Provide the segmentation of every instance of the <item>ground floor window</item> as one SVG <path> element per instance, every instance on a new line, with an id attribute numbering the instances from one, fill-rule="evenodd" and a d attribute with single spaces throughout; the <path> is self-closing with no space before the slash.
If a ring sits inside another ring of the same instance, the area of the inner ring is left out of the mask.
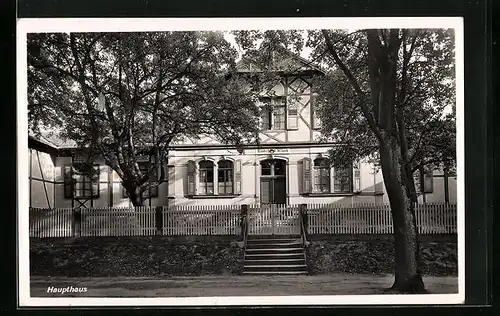
<path id="1" fill-rule="evenodd" d="M 199 163 L 199 180 L 198 193 L 201 195 L 210 195 L 214 194 L 214 162 L 206 160 Z"/>
<path id="2" fill-rule="evenodd" d="M 158 175 L 157 168 L 155 168 L 154 164 L 154 162 L 144 161 L 139 161 L 138 164 L 142 175 L 149 173 L 151 168 L 154 168 L 154 169 L 152 173 L 151 172 L 150 177 L 147 183 L 148 187 L 146 189 L 143 193 L 143 197 L 145 198 L 154 197 L 158 197 Z"/>
<path id="3" fill-rule="evenodd" d="M 351 180 L 352 170 L 350 165 L 342 165 L 344 166 L 339 166 L 334 168 L 334 193 L 349 193 L 352 191 L 352 187 Z"/>
<path id="4" fill-rule="evenodd" d="M 241 160 L 232 160 L 222 157 L 218 161 L 212 158 L 208 159 L 205 158 L 200 161 L 189 160 L 187 163 L 187 175 L 186 179 L 187 183 L 187 188 L 186 195 L 192 197 L 196 196 L 225 195 L 229 196 L 241 194 Z"/>
<path id="5" fill-rule="evenodd" d="M 221 195 L 229 194 L 233 194 L 233 163 L 228 160 L 222 160 L 218 162 L 218 194 Z"/>
<path id="6" fill-rule="evenodd" d="M 90 166 L 82 164 L 64 165 L 64 172 L 65 198 L 97 198 L 99 195 L 99 165 L 94 165 Z"/>
<path id="7" fill-rule="evenodd" d="M 314 160 L 314 192 L 330 192 L 330 167 L 329 160 L 325 158 L 318 158 Z"/>

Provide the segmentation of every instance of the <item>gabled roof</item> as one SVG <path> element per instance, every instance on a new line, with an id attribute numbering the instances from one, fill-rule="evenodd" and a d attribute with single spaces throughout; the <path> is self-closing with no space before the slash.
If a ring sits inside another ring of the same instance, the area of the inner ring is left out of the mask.
<path id="1" fill-rule="evenodd" d="M 274 60 L 276 61 L 272 68 L 273 68 L 273 71 L 286 73 L 290 74 L 308 72 L 314 72 L 318 73 L 325 74 L 325 71 L 320 68 L 319 66 L 295 53 L 288 50 L 281 52 L 275 52 L 280 56 L 275 56 Z M 236 65 L 237 72 L 242 73 L 253 73 L 264 72 L 260 65 L 256 64 L 248 54 L 244 54 L 242 58 Z"/>
<path id="2" fill-rule="evenodd" d="M 61 138 L 57 135 L 53 133 L 42 133 L 37 135 L 29 130 L 28 135 L 28 139 L 34 140 L 43 144 L 51 147 L 55 149 L 69 149 L 77 147 L 76 143 L 74 141 L 70 140 L 65 140 Z"/>

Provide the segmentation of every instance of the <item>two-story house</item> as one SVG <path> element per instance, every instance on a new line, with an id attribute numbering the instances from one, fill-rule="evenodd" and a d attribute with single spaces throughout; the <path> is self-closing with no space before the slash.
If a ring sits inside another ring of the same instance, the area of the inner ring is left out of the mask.
<path id="1" fill-rule="evenodd" d="M 327 163 L 328 151 L 335 147 L 335 143 L 322 143 L 318 141 L 320 122 L 316 114 L 312 78 L 321 75 L 321 70 L 299 56 L 291 54 L 280 58 L 283 64 L 294 71 L 281 71 L 281 80 L 269 89 L 262 92 L 259 104 L 261 110 L 259 144 L 252 144 L 239 148 L 224 145 L 208 136 L 195 140 L 186 139 L 173 145 L 169 152 L 168 181 L 160 183 L 151 182 L 144 204 L 152 206 L 169 204 L 182 205 L 272 204 L 331 203 L 346 204 L 369 203 L 386 203 L 387 198 L 381 172 L 367 161 L 347 162 L 342 167 L 334 168 Z M 79 149 L 67 144 L 57 145 L 50 141 L 30 137 L 30 205 L 34 207 L 127 207 L 131 206 L 117 174 L 101 161 L 95 160 L 95 172 L 90 176 L 78 172 L 73 166 L 80 158 Z M 419 198 L 421 202 L 443 202 L 445 197 L 450 201 L 456 200 L 456 180 L 435 181 L 435 176 L 422 176 L 419 187 L 424 196 Z M 243 76 L 259 71 L 252 64 L 244 59 L 238 65 L 238 72 Z M 147 168 L 147 156 L 142 163 Z"/>

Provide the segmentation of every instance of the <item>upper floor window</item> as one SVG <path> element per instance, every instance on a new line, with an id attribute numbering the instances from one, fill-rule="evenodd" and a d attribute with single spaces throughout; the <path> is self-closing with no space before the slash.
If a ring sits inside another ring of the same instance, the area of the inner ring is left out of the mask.
<path id="1" fill-rule="evenodd" d="M 319 105 L 317 101 L 317 95 L 318 94 L 314 93 L 311 98 L 311 103 L 310 101 L 311 107 L 311 124 L 313 129 L 317 129 L 321 128 L 321 121 L 318 114 L 318 109 Z"/>
<path id="2" fill-rule="evenodd" d="M 218 194 L 222 195 L 227 194 L 233 194 L 233 163 L 229 160 L 222 160 L 218 162 Z"/>
<path id="3" fill-rule="evenodd" d="M 65 198 L 95 198 L 99 196 L 99 176 L 100 174 L 99 165 L 92 165 L 90 168 L 82 164 L 76 164 L 72 165 L 64 165 L 64 192 Z"/>
<path id="4" fill-rule="evenodd" d="M 286 112 L 285 97 L 267 97 L 262 99 L 262 101 L 264 104 L 261 108 L 261 129 L 266 130 L 282 130 L 286 129 Z"/>
<path id="5" fill-rule="evenodd" d="M 328 159 L 324 158 L 316 158 L 314 161 L 314 192 L 330 192 L 330 165 Z"/>
<path id="6" fill-rule="evenodd" d="M 199 182 L 198 193 L 202 195 L 210 195 L 214 194 L 214 163 L 208 160 L 204 160 L 199 163 Z"/>

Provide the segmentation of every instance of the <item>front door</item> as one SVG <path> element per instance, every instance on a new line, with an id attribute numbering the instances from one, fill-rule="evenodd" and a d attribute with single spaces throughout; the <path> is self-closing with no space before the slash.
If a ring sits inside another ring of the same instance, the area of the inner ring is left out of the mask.
<path id="1" fill-rule="evenodd" d="M 287 202 L 286 161 L 279 159 L 269 159 L 261 162 L 260 195 L 260 207 L 252 210 L 250 217 L 249 234 L 268 235 L 284 235 L 301 233 L 298 218 L 298 210 L 286 206 Z"/>
<path id="2" fill-rule="evenodd" d="M 261 162 L 261 179 L 260 184 L 261 192 L 261 205 L 274 204 L 286 204 L 286 163 L 284 160 L 276 159 L 269 159 Z"/>

